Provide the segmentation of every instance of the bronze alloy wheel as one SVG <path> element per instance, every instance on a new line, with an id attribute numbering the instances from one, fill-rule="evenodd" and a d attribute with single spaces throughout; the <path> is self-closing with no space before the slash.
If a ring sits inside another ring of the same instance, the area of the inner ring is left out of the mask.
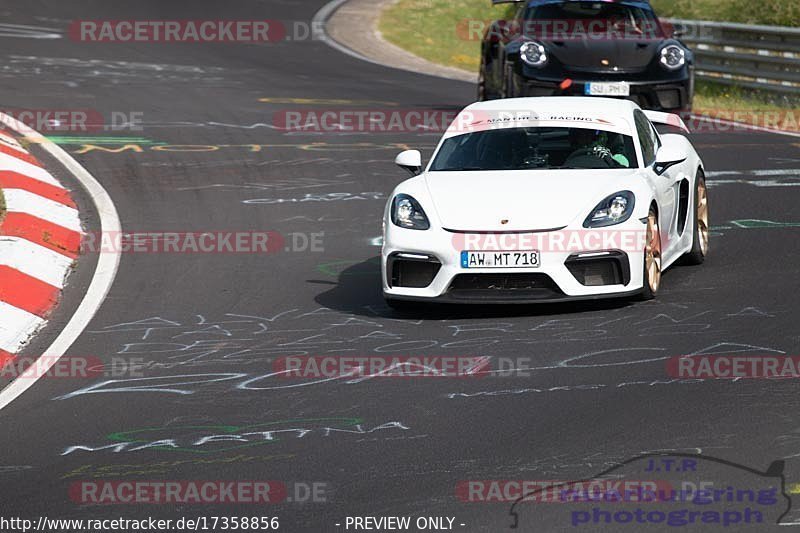
<path id="1" fill-rule="evenodd" d="M 700 249 L 703 256 L 706 256 L 709 248 L 709 224 L 708 199 L 706 185 L 704 180 L 698 180 L 696 209 L 697 231 L 697 238 L 699 239 Z"/>
<path id="2" fill-rule="evenodd" d="M 645 261 L 645 271 L 647 275 L 647 282 L 651 293 L 654 294 L 658 291 L 661 281 L 661 242 L 659 226 L 657 216 L 652 210 L 648 216 L 647 223 L 646 238 Z"/>

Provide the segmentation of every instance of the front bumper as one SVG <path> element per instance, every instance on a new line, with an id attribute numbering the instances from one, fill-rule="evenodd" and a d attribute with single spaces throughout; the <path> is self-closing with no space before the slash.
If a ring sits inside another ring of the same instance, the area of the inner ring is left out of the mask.
<path id="1" fill-rule="evenodd" d="M 690 110 L 692 104 L 690 83 L 688 82 L 668 83 L 629 82 L 632 90 L 627 98 L 637 103 L 641 108 L 664 111 L 673 111 Z M 543 96 L 585 96 L 585 86 L 591 80 L 574 81 L 568 89 L 560 88 L 560 83 L 530 79 L 518 80 L 518 96 L 522 97 Z"/>
<path id="2" fill-rule="evenodd" d="M 623 224 L 601 229 L 567 228 L 554 232 L 515 234 L 492 234 L 503 246 L 497 249 L 473 245 L 477 242 L 486 242 L 486 235 L 455 233 L 436 228 L 420 231 L 399 228 L 390 223 L 386 224 L 382 253 L 383 294 L 388 299 L 461 303 L 525 303 L 570 301 L 632 296 L 640 293 L 643 286 L 643 233 L 646 226 L 639 220 L 633 218 Z M 540 253 L 540 266 L 532 268 L 466 268 L 461 265 L 461 251 L 493 251 L 538 249 Z M 594 262 L 599 266 L 576 265 L 582 261 Z M 605 234 L 604 238 L 592 238 L 591 232 Z M 584 242 L 598 243 L 596 246 L 582 246 Z M 581 235 L 580 239 L 570 240 L 572 234 Z M 609 238 L 611 232 L 622 237 Z M 624 245 L 603 246 L 611 242 Z M 554 247 L 554 242 L 565 243 Z"/>
<path id="3" fill-rule="evenodd" d="M 519 65 L 513 71 L 511 92 L 516 96 L 523 97 L 546 96 L 585 96 L 586 85 L 591 82 L 615 82 L 624 81 L 630 84 L 630 95 L 627 99 L 634 101 L 642 108 L 665 111 L 691 111 L 694 89 L 694 71 L 691 66 L 674 73 L 662 74 L 658 76 L 651 74 L 650 70 L 635 73 L 575 72 L 555 68 L 541 70 Z M 562 83 L 568 79 L 572 82 L 567 88 L 562 88 Z"/>

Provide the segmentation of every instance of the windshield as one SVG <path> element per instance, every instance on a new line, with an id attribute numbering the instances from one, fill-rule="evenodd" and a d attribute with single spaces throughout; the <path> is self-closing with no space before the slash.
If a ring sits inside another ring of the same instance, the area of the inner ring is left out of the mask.
<path id="1" fill-rule="evenodd" d="M 551 169 L 573 168 L 578 169 L 608 169 L 631 168 L 638 166 L 633 140 L 631 136 L 595 129 L 557 127 L 528 127 L 487 130 L 460 135 L 446 139 L 437 153 L 430 167 L 430 171 L 478 171 L 501 170 Z"/>
<path id="2" fill-rule="evenodd" d="M 589 28 L 596 32 L 607 32 L 617 30 L 622 30 L 633 35 L 647 35 L 655 37 L 663 36 L 655 14 L 652 10 L 641 7 L 616 3 L 589 1 L 569 1 L 547 4 L 527 9 L 524 19 L 534 23 L 538 21 L 563 21 L 567 24 L 564 30 L 572 29 L 576 27 Z"/>

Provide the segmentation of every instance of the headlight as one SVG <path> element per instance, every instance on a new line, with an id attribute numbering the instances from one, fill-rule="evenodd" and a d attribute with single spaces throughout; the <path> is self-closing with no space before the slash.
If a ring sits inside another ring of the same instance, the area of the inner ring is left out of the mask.
<path id="1" fill-rule="evenodd" d="M 606 198 L 596 206 L 584 222 L 583 226 L 586 228 L 593 228 L 604 227 L 619 224 L 628 220 L 631 216 L 633 212 L 635 204 L 635 197 L 633 193 L 629 191 L 621 191 Z"/>
<path id="2" fill-rule="evenodd" d="M 393 200 L 392 204 L 391 215 L 392 222 L 396 225 L 402 228 L 420 230 L 426 230 L 430 228 L 430 224 L 425 213 L 417 201 L 411 196 L 404 194 L 398 194 Z"/>
<path id="3" fill-rule="evenodd" d="M 686 51 L 681 47 L 674 44 L 670 44 L 662 49 L 660 53 L 661 55 L 660 62 L 663 67 L 670 70 L 676 70 L 682 68 L 686 62 Z"/>
<path id="4" fill-rule="evenodd" d="M 523 61 L 530 66 L 541 67 L 547 63 L 548 59 L 546 49 L 541 43 L 533 41 L 524 42 L 520 47 L 520 55 Z"/>

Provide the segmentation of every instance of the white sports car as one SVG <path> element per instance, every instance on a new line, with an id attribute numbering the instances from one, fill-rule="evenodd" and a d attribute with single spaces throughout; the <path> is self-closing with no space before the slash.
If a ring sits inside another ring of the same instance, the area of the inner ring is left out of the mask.
<path id="1" fill-rule="evenodd" d="M 523 303 L 634 296 L 653 298 L 659 289 L 663 270 L 681 258 L 692 264 L 702 263 L 708 251 L 709 232 L 708 201 L 702 161 L 687 138 L 680 134 L 660 134 L 653 124 L 668 124 L 689 133 L 680 116 L 642 110 L 633 102 L 615 99 L 570 97 L 541 97 L 498 100 L 473 104 L 462 111 L 444 135 L 423 172 L 420 151 L 408 150 L 398 155 L 395 162 L 415 175 L 395 188 L 384 212 L 382 258 L 383 294 L 389 305 L 396 308 L 407 301 L 438 301 L 456 303 Z"/>

